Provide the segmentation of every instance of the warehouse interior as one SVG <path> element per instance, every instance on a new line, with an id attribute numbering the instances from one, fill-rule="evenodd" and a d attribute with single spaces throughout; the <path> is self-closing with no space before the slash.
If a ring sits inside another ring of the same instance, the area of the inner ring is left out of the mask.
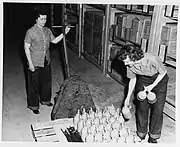
<path id="1" fill-rule="evenodd" d="M 32 3 L 12 3 L 4 2 L 3 5 L 3 84 L 2 113 L 2 141 L 29 141 L 34 142 L 31 126 L 32 124 L 50 122 L 52 108 L 40 105 L 40 115 L 35 115 L 27 108 L 26 101 L 26 85 L 24 43 L 24 39 L 27 29 L 34 25 L 35 21 L 32 15 L 32 11 L 40 6 L 46 7 L 49 13 L 48 18 L 47 25 L 53 32 L 55 36 L 62 33 L 62 19 L 62 9 L 65 7 L 67 19 L 72 26 L 71 30 L 66 36 L 67 51 L 70 73 L 72 75 L 79 75 L 87 84 L 96 107 L 101 109 L 113 105 L 116 109 L 122 107 L 128 82 L 125 73 L 125 66 L 116 58 L 116 54 L 124 44 L 133 44 L 141 47 L 146 52 L 152 52 L 160 56 L 168 72 L 169 78 L 167 95 L 164 113 L 162 136 L 159 143 L 176 143 L 176 93 L 176 46 L 178 17 L 177 17 L 179 8 L 175 5 L 130 5 L 92 4 L 70 4 L 48 3 L 44 4 Z M 66 78 L 63 63 L 63 43 L 62 41 L 56 45 L 51 45 L 52 71 L 52 101 L 54 104 L 54 97 Z M 132 117 L 127 123 L 135 133 L 135 117 L 133 114 Z M 141 28 L 145 32 L 136 36 L 132 34 L 134 32 L 138 34 L 138 30 L 130 31 L 134 29 L 140 29 L 140 25 L 136 28 L 137 22 L 144 24 Z M 122 22 L 126 18 L 126 28 Z M 134 115 L 134 105 L 131 110 Z M 170 35 L 167 38 L 167 29 Z M 131 23 L 128 25 L 128 19 Z"/>

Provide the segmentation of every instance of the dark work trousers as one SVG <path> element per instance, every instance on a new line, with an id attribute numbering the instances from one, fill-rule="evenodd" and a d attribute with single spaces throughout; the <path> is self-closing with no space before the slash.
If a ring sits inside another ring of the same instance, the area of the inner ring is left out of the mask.
<path id="1" fill-rule="evenodd" d="M 166 98 L 167 88 L 168 79 L 169 79 L 168 75 L 166 74 L 163 78 L 152 90 L 156 95 L 157 99 L 157 101 L 153 104 L 148 103 L 148 101 L 146 98 L 144 101 L 140 101 L 137 99 L 137 95 L 140 91 L 144 90 L 144 86 L 147 86 L 153 83 L 157 77 L 159 75 L 157 74 L 153 75 L 155 76 L 148 77 L 150 76 L 145 76 L 137 75 L 137 81 L 135 89 L 135 93 L 136 97 L 135 101 L 136 107 L 136 120 L 137 134 L 140 138 L 144 138 L 146 136 L 147 132 L 151 138 L 155 139 L 159 139 L 161 135 L 162 126 L 163 122 L 163 110 Z M 149 133 L 148 131 L 149 128 Z"/>
<path id="2" fill-rule="evenodd" d="M 51 75 L 51 68 L 50 64 L 48 65 L 43 66 L 45 67 L 40 67 L 36 68 L 34 72 L 30 72 L 32 71 L 28 70 L 28 82 L 27 99 L 27 105 L 31 110 L 35 110 L 39 109 L 39 102 L 44 105 L 46 105 L 50 103 L 51 99 L 51 82 L 52 84 Z"/>

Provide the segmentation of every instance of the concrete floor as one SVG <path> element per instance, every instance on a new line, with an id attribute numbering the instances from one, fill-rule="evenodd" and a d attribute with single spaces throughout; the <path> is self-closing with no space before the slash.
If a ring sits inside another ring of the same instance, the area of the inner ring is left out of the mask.
<path id="1" fill-rule="evenodd" d="M 30 110 L 26 108 L 26 95 L 24 75 L 22 64 L 18 54 L 16 44 L 7 44 L 4 56 L 4 67 L 3 98 L 3 103 L 2 140 L 5 141 L 34 141 L 30 129 L 30 125 L 39 122 L 45 122 L 50 121 L 50 116 L 51 108 L 44 106 L 40 106 L 40 115 L 34 115 Z M 103 76 L 102 71 L 89 62 L 85 59 L 79 59 L 74 51 L 68 49 L 68 54 L 71 74 L 77 74 L 81 76 L 88 84 L 94 99 L 96 106 L 102 108 L 109 105 L 113 104 L 117 107 L 121 105 L 123 100 L 124 94 L 124 87 L 117 82 L 113 79 Z M 58 49 L 52 51 L 52 93 L 54 97 L 56 91 L 58 91 L 60 85 L 62 84 L 63 80 L 62 72 L 58 54 Z M 176 138 L 175 135 L 175 123 L 164 115 L 164 122 L 162 135 L 161 142 L 170 143 L 175 143 Z M 134 117 L 128 122 L 131 127 L 131 129 L 135 131 L 135 119 Z M 96 96 L 96 94 L 102 92 L 104 95 L 103 99 Z"/>

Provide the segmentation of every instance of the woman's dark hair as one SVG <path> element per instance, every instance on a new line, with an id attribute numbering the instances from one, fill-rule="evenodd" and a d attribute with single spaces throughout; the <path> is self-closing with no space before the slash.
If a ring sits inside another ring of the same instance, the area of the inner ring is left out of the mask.
<path id="1" fill-rule="evenodd" d="M 47 13 L 45 9 L 41 8 L 37 9 L 35 11 L 35 18 L 36 20 L 39 16 L 40 18 L 40 15 L 46 15 L 47 17 Z"/>
<path id="2" fill-rule="evenodd" d="M 117 55 L 118 55 L 118 59 L 123 61 L 124 60 L 125 60 L 128 55 L 131 61 L 135 61 L 139 60 L 144 57 L 144 53 L 142 49 L 139 47 L 132 45 L 126 45 L 122 47 L 120 51 L 119 51 Z"/>

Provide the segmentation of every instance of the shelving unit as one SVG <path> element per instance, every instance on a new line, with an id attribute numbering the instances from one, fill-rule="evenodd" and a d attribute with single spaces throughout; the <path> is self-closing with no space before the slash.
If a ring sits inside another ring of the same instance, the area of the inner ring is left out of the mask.
<path id="1" fill-rule="evenodd" d="M 111 50 L 113 46 L 118 46 L 119 50 L 124 44 L 133 44 L 142 48 L 146 52 L 152 52 L 160 56 L 165 65 L 175 67 L 176 65 L 176 34 L 170 35 L 171 31 L 170 30 L 172 23 L 174 26 L 174 31 L 172 28 L 172 32 L 177 33 L 177 22 L 178 6 L 172 5 L 173 6 L 161 5 L 111 5 L 109 4 L 105 5 L 87 4 L 83 4 L 84 9 L 84 13 L 90 13 L 94 15 L 98 13 L 104 18 L 98 22 L 102 24 L 101 29 L 102 33 L 100 33 L 98 38 L 100 43 L 99 46 L 100 50 L 93 46 L 93 42 L 87 39 L 88 37 L 84 39 L 82 52 L 85 54 L 89 54 L 87 50 L 90 48 L 96 52 L 97 50 L 98 56 L 91 53 L 91 58 L 94 58 L 95 62 L 101 66 L 105 75 L 107 74 L 112 75 L 114 74 L 110 68 L 112 60 L 109 59 Z M 162 42 L 162 32 L 165 27 L 169 29 L 169 34 L 166 35 L 166 41 Z M 92 33 L 88 34 L 84 33 L 84 37 L 90 35 L 92 40 Z M 89 19 L 85 16 L 83 18 L 85 22 Z M 171 40 L 168 40 L 171 36 L 175 37 Z M 86 28 L 87 23 L 84 23 L 84 28 Z M 88 22 L 93 23 L 90 25 L 94 25 L 92 20 Z M 107 16 L 109 20 L 105 23 Z M 108 41 L 107 45 L 106 45 L 105 41 Z M 90 45 L 86 45 L 88 41 Z M 120 83 L 122 81 L 119 79 Z M 91 26 L 92 29 L 94 26 Z"/>
<path id="2" fill-rule="evenodd" d="M 164 64 L 168 66 L 172 66 L 174 69 L 176 66 L 176 52 L 177 34 L 177 25 L 178 21 L 177 18 L 178 10 L 178 6 L 172 5 L 159 5 L 155 7 L 155 13 L 153 13 L 153 17 L 152 18 L 154 23 L 153 23 L 151 27 L 154 28 L 151 32 L 150 35 L 155 37 L 151 37 L 150 41 L 150 45 L 148 50 L 155 53 L 161 57 Z M 174 11 L 176 11 L 175 13 L 174 15 Z"/>
<path id="3" fill-rule="evenodd" d="M 93 8 L 91 4 L 87 5 L 83 4 L 83 11 L 82 13 L 83 19 L 82 27 L 83 26 L 82 32 L 83 30 L 82 36 L 83 40 L 82 45 L 83 43 L 82 48 L 83 56 L 97 66 L 101 68 L 103 68 L 103 59 L 102 57 L 103 53 L 104 27 L 105 21 L 105 14 L 104 7 L 100 5 L 97 5 L 94 7 Z"/>
<path id="4" fill-rule="evenodd" d="M 153 5 L 132 5 L 128 4 L 130 5 L 113 5 L 112 8 L 115 8 L 121 11 L 124 11 L 126 13 L 140 15 L 148 16 L 152 16 L 154 7 Z"/>
<path id="5" fill-rule="evenodd" d="M 112 67 L 111 63 L 117 64 L 110 57 L 111 51 L 114 47 L 118 46 L 118 50 L 119 48 L 126 44 L 133 44 L 142 47 L 146 51 L 147 51 L 149 35 L 150 33 L 150 28 L 153 11 L 154 6 L 144 5 L 146 6 L 140 5 L 142 9 L 141 11 L 137 6 L 137 12 L 133 5 L 111 5 L 109 4 L 105 5 L 87 4 L 83 4 L 83 22 L 84 20 L 83 27 L 83 47 L 82 51 L 86 58 L 97 63 L 94 63 L 102 68 L 104 75 L 109 75 L 114 78 L 122 84 L 125 85 L 127 80 L 125 76 L 120 73 L 118 69 L 111 69 Z M 93 35 L 97 32 L 98 29 L 98 36 Z M 121 70 L 126 72 L 125 67 Z M 143 34 L 138 32 L 143 31 Z M 124 32 L 124 36 L 122 35 Z M 99 44 L 96 43 L 99 42 Z M 129 35 L 128 33 L 129 30 Z M 115 67 L 117 66 L 112 66 Z"/>
<path id="6" fill-rule="evenodd" d="M 106 68 L 105 69 L 107 74 L 114 78 L 121 83 L 125 85 L 129 82 L 125 75 L 126 73 L 126 67 L 119 61 L 114 58 L 110 58 L 110 54 L 115 54 L 114 57 L 121 48 L 123 46 L 127 44 L 132 44 L 140 47 L 146 52 L 148 48 L 148 42 L 150 34 L 151 24 L 154 6 L 146 5 L 135 5 L 138 7 L 134 8 L 136 7 L 132 5 L 113 5 L 113 7 L 110 7 L 110 14 L 111 18 L 109 25 L 109 45 L 107 49 L 108 51 L 107 61 L 108 63 Z M 121 66 L 121 70 L 119 70 L 117 65 Z"/>
<path id="7" fill-rule="evenodd" d="M 176 49 L 177 27 L 175 26 L 174 29 L 169 29 L 164 36 L 163 29 L 170 27 L 169 25 L 177 25 L 177 16 L 178 6 L 171 6 L 169 9 L 171 8 L 177 12 L 171 12 L 169 16 L 167 16 L 167 10 L 169 6 L 163 5 L 142 5 L 138 6 L 130 5 L 112 5 L 108 4 L 104 5 L 94 5 L 96 4 L 89 5 L 83 4 L 83 14 L 88 11 L 92 14 L 100 14 L 104 19 L 98 23 L 102 23 L 101 31 L 102 31 L 98 39 L 101 39 L 100 50 L 97 57 L 92 53 L 87 53 L 87 47 L 89 47 L 93 50 L 97 51 L 93 45 L 89 46 L 85 43 L 90 42 L 87 38 L 93 35 L 83 32 L 82 35 L 85 35 L 83 39 L 87 36 L 86 40 L 87 39 L 88 41 L 82 40 L 82 53 L 86 59 L 87 59 L 95 65 L 100 68 L 105 76 L 110 76 L 123 85 L 127 87 L 128 81 L 126 77 L 126 68 L 123 63 L 116 58 L 116 55 L 123 45 L 128 44 L 133 44 L 142 48 L 146 52 L 151 52 L 155 54 L 160 56 L 165 65 L 175 67 L 176 65 Z M 167 116 L 173 114 L 173 119 L 175 120 L 174 115 L 176 111 L 169 109 L 169 102 L 167 99 L 165 112 Z M 87 21 L 88 17 L 83 16 L 83 21 Z M 170 47 L 170 43 L 173 43 L 174 50 Z M 87 24 L 83 23 L 83 31 Z M 171 107 L 175 108 L 175 105 L 171 105 Z M 94 23 L 92 20 L 88 22 Z M 175 32 L 172 35 L 171 32 Z M 176 16 L 174 18 L 173 14 Z M 126 23 L 123 21 L 126 20 Z"/>
<path id="8" fill-rule="evenodd" d="M 169 65 L 175 68 L 176 66 L 176 49 L 177 21 L 178 23 L 177 17 L 179 8 L 175 5 L 136 5 L 96 4 L 67 4 L 67 10 L 68 16 L 73 16 L 78 17 L 79 23 L 72 30 L 68 35 L 71 36 L 69 41 L 69 45 L 73 47 L 79 53 L 79 57 L 81 57 L 81 54 L 86 55 L 87 58 L 92 58 L 103 70 L 104 75 L 108 74 L 112 74 L 109 66 L 112 61 L 109 60 L 109 56 L 110 51 L 113 46 L 119 46 L 119 48 L 126 44 L 133 44 L 142 48 L 146 52 L 152 52 L 160 56 L 165 65 Z M 59 12 L 61 5 L 56 4 L 52 4 L 52 28 L 54 29 L 55 33 L 60 31 L 58 25 L 61 25 Z M 173 35 L 170 35 L 172 31 Z M 90 21 L 87 19 L 91 19 Z"/>

